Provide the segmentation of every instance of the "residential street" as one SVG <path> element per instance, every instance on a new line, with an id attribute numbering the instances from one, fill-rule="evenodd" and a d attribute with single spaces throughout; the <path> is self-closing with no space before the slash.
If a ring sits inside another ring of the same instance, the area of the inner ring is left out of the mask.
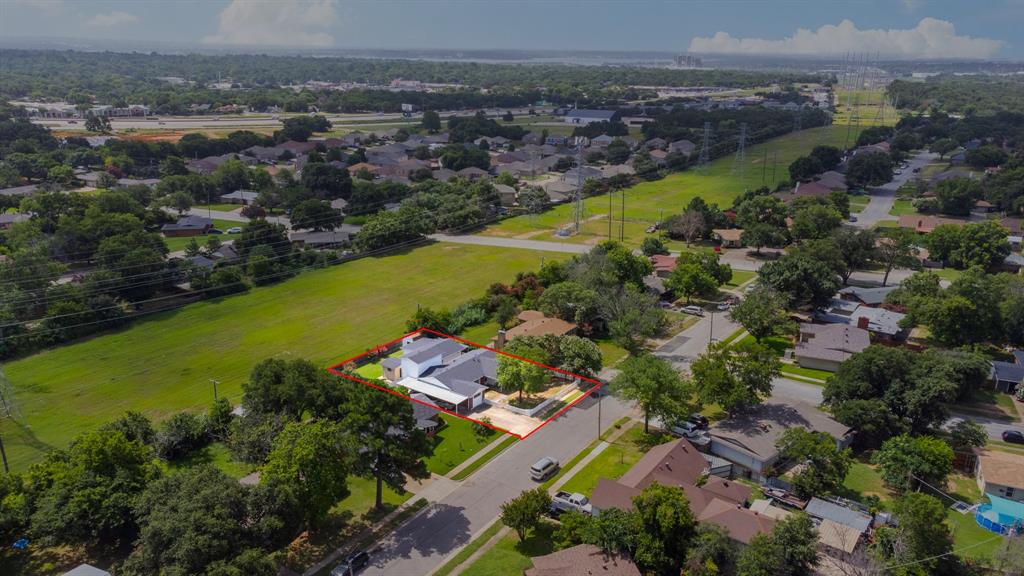
<path id="1" fill-rule="evenodd" d="M 870 202 L 865 209 L 856 215 L 858 221 L 850 223 L 855 227 L 864 228 L 870 228 L 876 225 L 881 220 L 898 220 L 889 214 L 894 204 L 897 190 L 915 176 L 913 170 L 922 167 L 938 157 L 938 154 L 927 152 L 921 152 L 908 160 L 908 167 L 902 170 L 901 174 L 895 175 L 892 181 L 882 186 L 870 189 Z"/>
<path id="2" fill-rule="evenodd" d="M 588 252 L 593 246 L 560 242 L 484 236 L 476 235 L 463 235 L 431 234 L 430 238 L 437 241 L 473 245 L 524 249 L 565 253 L 580 254 Z"/>
<path id="3" fill-rule="evenodd" d="M 529 478 L 529 466 L 544 456 L 551 456 L 565 464 L 598 436 L 598 400 L 588 397 L 574 408 L 489 462 L 445 497 L 393 533 L 381 543 L 373 555 L 372 564 L 361 574 L 414 576 L 428 574 L 445 562 L 446 557 L 468 543 L 500 515 L 500 505 L 523 491 L 538 486 Z M 613 397 L 606 396 L 601 399 L 601 428 L 608 429 L 614 421 L 630 412 L 630 408 Z"/>

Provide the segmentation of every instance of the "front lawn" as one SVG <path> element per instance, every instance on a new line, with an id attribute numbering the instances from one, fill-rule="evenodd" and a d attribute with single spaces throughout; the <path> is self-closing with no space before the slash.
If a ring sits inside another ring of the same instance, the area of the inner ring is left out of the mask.
<path id="1" fill-rule="evenodd" d="M 889 213 L 890 215 L 895 216 L 910 215 L 918 213 L 913 205 L 913 201 L 908 199 L 896 199 L 892 208 Z"/>
<path id="2" fill-rule="evenodd" d="M 627 472 L 647 451 L 653 445 L 648 435 L 644 435 L 642 423 L 634 423 L 630 428 L 582 468 L 563 485 L 562 490 L 581 493 L 589 497 L 600 478 L 617 479 Z"/>
<path id="3" fill-rule="evenodd" d="M 783 363 L 781 367 L 781 372 L 792 375 L 801 376 L 814 379 L 823 380 L 827 380 L 832 377 L 834 373 L 822 370 L 807 368 L 792 364 Z"/>
<path id="4" fill-rule="evenodd" d="M 435 435 L 435 447 L 433 455 L 425 461 L 429 471 L 435 474 L 443 476 L 484 447 L 499 437 L 497 432 L 484 436 L 475 433 L 472 422 L 442 413 L 441 417 L 447 425 Z"/>
<path id="5" fill-rule="evenodd" d="M 732 279 L 724 285 L 729 288 L 736 288 L 749 281 L 757 276 L 757 272 L 753 271 L 742 270 L 734 269 L 732 272 Z"/>
<path id="6" fill-rule="evenodd" d="M 792 338 L 785 336 L 772 336 L 763 338 L 759 344 L 772 350 L 777 356 L 782 357 L 787 349 L 791 349 L 794 346 Z M 740 342 L 745 343 L 756 343 L 756 339 L 748 333 Z"/>
<path id="7" fill-rule="evenodd" d="M 555 551 L 552 535 L 555 530 L 555 524 L 548 522 L 543 522 L 538 528 L 528 533 L 526 539 L 521 542 L 514 531 L 507 534 L 498 541 L 494 546 L 483 554 L 467 568 L 461 572 L 462 576 L 521 576 L 525 570 L 532 567 L 532 558 L 549 554 Z"/>
<path id="8" fill-rule="evenodd" d="M 171 252 L 183 250 L 188 246 L 193 239 L 202 247 L 211 236 L 216 236 L 223 242 L 236 239 L 241 234 L 228 234 L 214 234 L 189 237 L 164 237 L 165 242 Z M 243 222 L 213 219 L 213 227 L 224 233 L 228 228 L 245 226 Z"/>

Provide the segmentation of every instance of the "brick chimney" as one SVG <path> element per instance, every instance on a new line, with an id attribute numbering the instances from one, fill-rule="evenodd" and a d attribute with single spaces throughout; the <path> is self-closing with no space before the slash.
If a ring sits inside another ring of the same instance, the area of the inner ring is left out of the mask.
<path id="1" fill-rule="evenodd" d="M 862 316 L 857 318 L 857 327 L 861 329 L 867 330 L 869 325 L 869 318 L 865 316 Z"/>
<path id="2" fill-rule="evenodd" d="M 495 349 L 500 350 L 503 348 L 506 342 L 506 331 L 502 329 L 498 331 L 495 341 Z"/>

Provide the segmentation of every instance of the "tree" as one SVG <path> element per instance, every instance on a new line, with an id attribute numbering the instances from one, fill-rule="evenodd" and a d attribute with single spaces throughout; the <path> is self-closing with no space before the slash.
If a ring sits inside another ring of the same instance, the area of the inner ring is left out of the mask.
<path id="1" fill-rule="evenodd" d="M 566 281 L 550 285 L 541 295 L 538 301 L 538 309 L 547 315 L 560 318 L 566 321 L 584 325 L 592 323 L 597 318 L 597 308 L 598 296 L 595 291 L 573 281 Z"/>
<path id="2" fill-rule="evenodd" d="M 917 240 L 912 231 L 901 228 L 891 230 L 877 242 L 876 258 L 886 271 L 883 278 L 883 287 L 887 284 L 888 276 L 895 267 L 915 267 L 919 265 L 919 250 L 916 245 Z"/>
<path id="3" fill-rule="evenodd" d="M 353 386 L 347 406 L 347 414 L 342 422 L 344 428 L 355 438 L 357 445 L 361 447 L 360 457 L 356 459 L 355 473 L 375 479 L 376 485 L 375 508 L 379 510 L 383 505 L 383 483 L 400 494 L 404 494 L 406 478 L 422 479 L 430 477 L 423 460 L 433 453 L 433 444 L 423 431 L 417 428 L 411 404 L 404 398 L 377 390 L 367 386 Z"/>
<path id="4" fill-rule="evenodd" d="M 1024 576 L 1024 539 L 1020 538 L 1004 538 L 998 549 L 993 554 L 994 565 L 1007 576 Z"/>
<path id="5" fill-rule="evenodd" d="M 541 391 L 551 376 L 549 370 L 537 364 L 549 364 L 551 360 L 547 351 L 537 344 L 529 340 L 513 339 L 505 345 L 504 352 L 507 354 L 499 355 L 496 372 L 499 389 L 506 392 L 518 392 L 520 402 L 524 393 L 531 394 Z M 519 358 L 524 358 L 531 361 L 525 361 Z M 507 355 L 518 356 L 516 358 Z"/>
<path id="6" fill-rule="evenodd" d="M 741 203 L 737 208 L 736 222 L 739 227 L 747 229 L 757 224 L 766 224 L 776 228 L 785 229 L 788 212 L 784 203 L 774 196 L 768 195 L 757 195 Z"/>
<path id="7" fill-rule="evenodd" d="M 442 129 L 440 116 L 436 111 L 430 110 L 424 110 L 421 122 L 421 127 L 429 133 L 436 133 Z"/>
<path id="8" fill-rule="evenodd" d="M 854 271 L 865 268 L 876 258 L 876 249 L 875 245 L 876 237 L 874 231 L 870 229 L 857 229 L 849 227 L 840 227 L 832 232 L 831 239 L 837 248 L 843 262 L 843 268 L 839 273 L 845 286 Z"/>
<path id="9" fill-rule="evenodd" d="M 816 495 L 833 493 L 843 482 L 851 465 L 851 457 L 849 448 L 838 449 L 835 438 L 825 432 L 812 432 L 802 428 L 796 427 L 787 429 L 779 439 L 776 444 L 782 456 L 803 465 L 800 471 L 793 476 L 791 481 L 797 494 L 804 498 Z"/>
<path id="10" fill-rule="evenodd" d="M 736 574 L 736 562 L 739 555 L 739 546 L 726 529 L 715 524 L 702 523 L 697 526 L 697 532 L 683 568 L 686 576 L 715 576 Z"/>
<path id="11" fill-rule="evenodd" d="M 755 223 L 744 229 L 741 235 L 741 240 L 744 245 L 754 247 L 757 254 L 760 254 L 763 247 L 778 247 L 784 245 L 787 240 L 787 234 L 785 230 L 781 228 L 767 224 Z"/>
<path id="12" fill-rule="evenodd" d="M 950 445 L 956 451 L 967 452 L 976 447 L 982 447 L 988 442 L 988 435 L 985 429 L 981 425 L 969 420 L 959 420 L 950 430 Z"/>
<path id="13" fill-rule="evenodd" d="M 842 215 L 834 208 L 822 205 L 812 205 L 797 211 L 793 218 L 792 234 L 795 238 L 804 239 L 813 239 L 824 238 L 831 234 L 834 230 L 838 229 L 842 221 Z"/>
<path id="14" fill-rule="evenodd" d="M 345 438 L 345 431 L 352 428 L 326 421 L 307 423 L 293 422 L 286 425 L 273 443 L 273 447 L 261 472 L 261 482 L 284 490 L 291 494 L 299 505 L 308 526 L 317 526 L 334 505 L 349 493 L 347 479 L 356 462 L 367 459 L 365 455 L 356 457 L 356 444 Z"/>
<path id="15" fill-rule="evenodd" d="M 136 508 L 139 519 L 140 535 L 126 564 L 126 572 L 131 574 L 179 573 L 186 574 L 202 574 L 211 563 L 234 557 L 248 542 L 245 488 L 236 481 L 210 465 L 200 465 L 177 472 L 150 484 L 140 498 Z"/>
<path id="16" fill-rule="evenodd" d="M 616 138 L 607 146 L 606 151 L 608 163 L 614 165 L 626 163 L 631 153 L 629 146 L 625 142 L 620 139 Z"/>
<path id="17" fill-rule="evenodd" d="M 644 414 L 644 432 L 649 432 L 649 421 L 651 416 L 659 417 L 668 420 L 673 420 L 686 412 L 691 391 L 689 385 L 669 363 L 648 353 L 635 356 L 630 356 L 619 364 L 620 373 L 610 381 L 609 386 L 613 393 L 636 403 Z"/>
<path id="18" fill-rule="evenodd" d="M 234 241 L 233 246 L 242 258 L 247 258 L 250 252 L 258 246 L 265 245 L 271 248 L 276 255 L 283 256 L 291 252 L 291 245 L 288 240 L 286 228 L 281 224 L 277 224 L 261 219 L 251 221 L 243 226 L 240 236 Z"/>
<path id="19" fill-rule="evenodd" d="M 774 335 L 782 331 L 789 322 L 785 298 L 769 286 L 763 285 L 757 285 L 750 293 L 730 310 L 729 315 L 732 320 L 738 323 L 760 343 L 763 338 Z"/>
<path id="20" fill-rule="evenodd" d="M 156 432 L 150 420 L 144 415 L 138 412 L 132 411 L 127 411 L 120 417 L 112 422 L 106 424 L 100 428 L 100 432 L 120 432 L 128 441 L 136 441 L 145 445 L 151 445 L 156 436 Z"/>
<path id="21" fill-rule="evenodd" d="M 947 443 L 939 439 L 927 436 L 916 436 L 902 435 L 887 440 L 872 456 L 872 463 L 878 466 L 879 472 L 886 484 L 902 492 L 911 490 L 922 482 L 928 485 L 941 487 L 945 486 L 947 476 L 952 472 L 954 456 L 952 449 Z"/>
<path id="22" fill-rule="evenodd" d="M 737 576 L 811 576 L 819 562 L 817 547 L 818 543 L 818 534 L 810 517 L 803 513 L 798 513 L 778 522 L 770 533 L 757 534 L 741 553 L 737 563 Z"/>
<path id="23" fill-rule="evenodd" d="M 89 113 L 86 118 L 85 123 L 85 129 L 89 132 L 108 134 L 111 130 L 111 124 L 109 118 L 105 116 Z"/>
<path id="24" fill-rule="evenodd" d="M 691 363 L 691 373 L 696 390 L 702 403 L 707 404 L 718 403 L 728 414 L 734 414 L 758 403 L 772 391 L 772 381 L 780 372 L 781 363 L 772 350 L 754 342 L 741 342 L 739 344 L 715 343 L 709 347 L 707 352 L 701 355 Z"/>
<path id="25" fill-rule="evenodd" d="M 290 221 L 293 229 L 310 229 L 316 231 L 334 230 L 341 225 L 343 218 L 341 212 L 332 208 L 328 202 L 321 200 L 311 199 L 302 202 L 293 208 L 290 214 Z"/>
<path id="26" fill-rule="evenodd" d="M 663 486 L 655 482 L 641 491 L 633 500 L 634 505 L 639 522 L 634 559 L 639 565 L 655 573 L 667 576 L 679 574 L 688 551 L 696 534 L 697 523 L 684 492 L 680 487 Z"/>
<path id="27" fill-rule="evenodd" d="M 824 170 L 830 170 L 836 166 L 842 159 L 842 151 L 837 147 L 825 145 L 816 145 L 811 151 L 810 156 L 818 160 Z"/>
<path id="28" fill-rule="evenodd" d="M 988 167 L 999 166 L 1005 163 L 1009 158 L 1007 153 L 1000 147 L 993 145 L 984 145 L 972 150 L 968 150 L 965 155 L 965 159 L 967 163 L 974 168 L 979 169 L 983 169 Z"/>
<path id="29" fill-rule="evenodd" d="M 700 211 L 692 209 L 687 209 L 680 215 L 674 215 L 661 224 L 670 238 L 683 238 L 688 246 L 693 242 L 703 237 L 707 231 L 707 226 L 704 215 Z"/>
<path id="30" fill-rule="evenodd" d="M 586 377 L 593 377 L 601 370 L 603 362 L 602 352 L 597 344 L 590 339 L 572 335 L 559 337 L 556 363 L 557 367 L 568 372 Z"/>
<path id="31" fill-rule="evenodd" d="M 542 518 L 551 509 L 551 495 L 543 488 L 523 491 L 519 496 L 501 505 L 501 513 L 500 518 L 503 524 L 515 530 L 520 541 L 524 540 L 528 530 L 535 529 L 539 524 Z"/>
<path id="32" fill-rule="evenodd" d="M 30 534 L 49 544 L 72 543 L 90 546 L 114 546 L 132 541 L 137 530 L 132 505 L 148 484 L 160 475 L 150 448 L 137 441 L 129 440 L 120 431 L 97 431 L 78 436 L 68 449 L 50 451 L 43 461 L 30 471 L 29 481 L 39 490 L 30 522 Z"/>
<path id="33" fill-rule="evenodd" d="M 940 159 L 950 152 L 956 149 L 958 146 L 956 142 L 950 138 L 941 138 L 929 144 L 929 151 L 933 153 L 937 153 L 940 155 Z"/>
<path id="34" fill-rule="evenodd" d="M 320 389 L 337 386 L 336 380 L 310 361 L 302 359 L 286 360 L 278 358 L 268 358 L 258 363 L 251 371 L 249 380 L 242 385 L 243 396 L 242 403 L 247 412 L 274 414 L 281 414 L 292 419 L 300 419 L 307 411 L 316 410 L 316 400 Z"/>
<path id="35" fill-rule="evenodd" d="M 968 178 L 952 178 L 939 182 L 934 189 L 935 199 L 940 213 L 953 215 L 964 216 L 969 215 L 975 203 L 982 195 L 980 181 Z"/>
<path id="36" fill-rule="evenodd" d="M 719 263 L 719 257 L 717 253 L 706 252 L 696 253 L 684 252 L 677 259 L 676 267 L 665 282 L 666 288 L 679 295 L 686 297 L 688 303 L 693 296 L 699 295 L 710 298 L 717 294 L 718 287 L 730 280 L 732 276 L 731 266 Z"/>
<path id="37" fill-rule="evenodd" d="M 853 188 L 862 188 L 868 186 L 876 186 L 884 184 L 892 180 L 892 162 L 888 154 L 880 153 L 857 154 L 849 161 L 846 175 L 847 183 Z"/>
<path id="38" fill-rule="evenodd" d="M 858 431 L 853 441 L 860 448 L 876 448 L 889 438 L 907 432 L 910 428 L 905 420 L 892 412 L 884 401 L 880 399 L 854 399 L 835 404 L 832 408 L 832 413 L 836 420 Z"/>
<path id="39" fill-rule="evenodd" d="M 875 546 L 882 556 L 893 564 L 909 566 L 906 572 L 900 571 L 897 574 L 918 575 L 945 573 L 937 567 L 945 561 L 941 558 L 952 550 L 952 540 L 946 518 L 946 510 L 944 504 L 935 497 L 921 493 L 908 493 L 896 499 L 893 504 L 893 512 L 898 521 L 898 526 L 881 528 L 878 532 Z"/>
<path id="40" fill-rule="evenodd" d="M 642 240 L 641 250 L 645 256 L 662 255 L 668 255 L 669 251 L 664 244 L 661 239 L 651 236 L 647 236 Z"/>
<path id="41" fill-rule="evenodd" d="M 789 165 L 788 169 L 790 177 L 793 181 L 808 181 L 825 170 L 819 159 L 813 156 L 800 156 Z"/>
<path id="42" fill-rule="evenodd" d="M 647 340 L 660 332 L 665 324 L 665 313 L 659 306 L 655 296 L 639 289 L 632 284 L 627 284 L 624 289 L 598 294 L 598 306 L 601 315 L 608 323 L 609 333 L 615 343 L 635 355 L 642 351 Z"/>
<path id="43" fill-rule="evenodd" d="M 787 307 L 807 307 L 814 308 L 823 306 L 829 302 L 842 283 L 832 268 L 823 262 L 803 256 L 787 256 L 767 263 L 760 270 L 759 275 L 761 284 L 769 286 L 787 298 Z"/>
<path id="44" fill-rule="evenodd" d="M 352 193 L 352 182 L 348 170 L 336 167 L 327 163 L 314 163 L 306 165 L 303 169 L 300 181 L 303 186 L 311 191 L 317 198 L 329 200 L 340 198 L 349 199 Z"/>
<path id="45" fill-rule="evenodd" d="M 169 461 L 178 459 L 188 454 L 207 443 L 209 439 L 206 433 L 206 427 L 200 418 L 192 413 L 181 412 L 176 414 L 162 424 L 154 440 L 154 449 L 158 456 Z"/>

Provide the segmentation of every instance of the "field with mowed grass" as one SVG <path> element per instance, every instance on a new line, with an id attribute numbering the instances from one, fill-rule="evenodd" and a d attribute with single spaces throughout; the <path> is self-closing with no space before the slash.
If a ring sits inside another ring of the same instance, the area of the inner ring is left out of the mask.
<path id="1" fill-rule="evenodd" d="M 671 174 L 660 180 L 644 182 L 625 190 L 624 229 L 623 234 L 626 244 L 638 247 L 646 234 L 645 229 L 662 218 L 682 211 L 693 197 L 701 197 L 709 203 L 716 203 L 723 209 L 730 207 L 734 198 L 746 189 L 753 189 L 765 185 L 773 188 L 778 181 L 788 180 L 788 165 L 799 156 L 808 154 L 815 145 L 842 146 L 847 137 L 847 126 L 812 128 L 747 147 L 745 177 L 741 176 L 739 168 L 733 169 L 733 155 L 714 160 L 705 170 L 692 169 Z M 526 215 L 507 219 L 484 230 L 482 235 L 593 244 L 608 238 L 608 212 L 612 212 L 611 235 L 617 238 L 623 225 L 621 194 L 613 193 L 610 207 L 608 194 L 584 199 L 584 229 L 579 235 L 563 238 L 554 235 L 557 230 L 568 227 L 573 220 L 574 209 L 572 203 L 562 204 L 539 215 Z M 672 249 L 683 249 L 682 243 L 673 243 Z"/>
<path id="2" fill-rule="evenodd" d="M 306 272 L 284 282 L 226 298 L 202 302 L 172 311 L 141 318 L 125 329 L 7 363 L 3 369 L 14 390 L 22 416 L 0 423 L 7 454 L 13 470 L 24 470 L 50 448 L 63 447 L 78 433 L 90 430 L 132 409 L 159 420 L 184 409 L 205 410 L 214 397 L 210 379 L 220 380 L 218 392 L 236 404 L 241 398 L 241 386 L 256 363 L 268 357 L 309 359 L 323 366 L 346 359 L 404 334 L 406 320 L 415 312 L 417 306 L 450 307 L 481 295 L 492 282 L 512 282 L 517 271 L 536 270 L 543 259 L 563 257 L 549 252 L 450 244 L 435 244 L 381 257 L 363 259 L 320 270 Z"/>

